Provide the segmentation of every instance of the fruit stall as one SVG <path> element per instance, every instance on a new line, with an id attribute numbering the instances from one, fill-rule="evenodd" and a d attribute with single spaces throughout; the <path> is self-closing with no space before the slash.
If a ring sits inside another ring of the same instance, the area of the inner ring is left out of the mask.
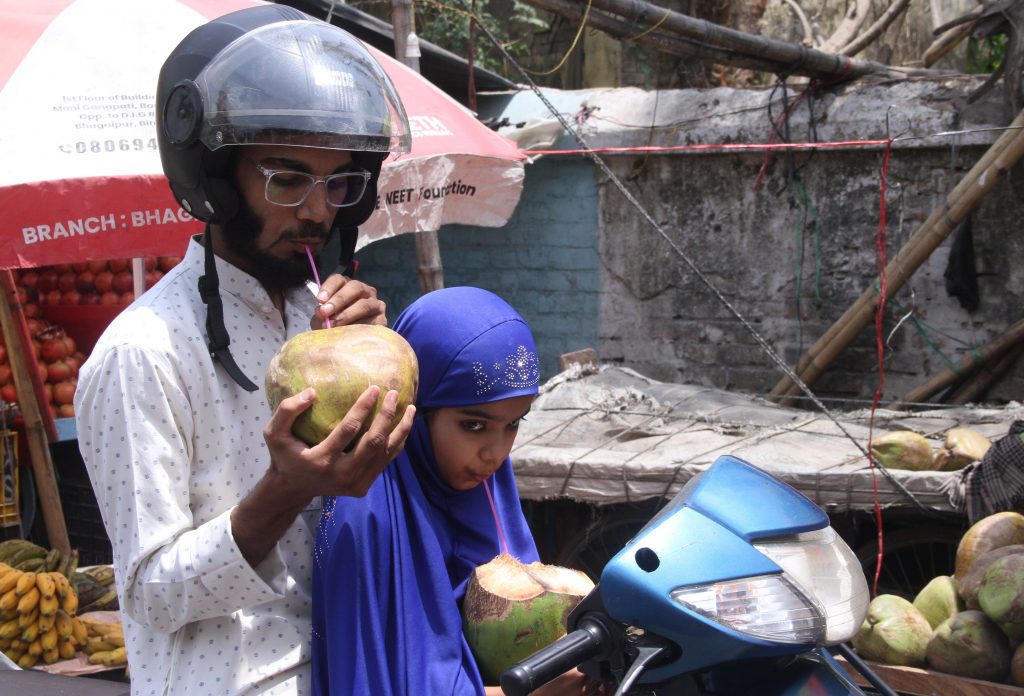
<path id="1" fill-rule="evenodd" d="M 559 565 L 578 568 L 596 578 L 605 562 L 637 532 L 667 499 L 721 455 L 730 454 L 754 464 L 797 489 L 820 506 L 860 559 L 875 601 L 855 646 L 899 693 L 1007 696 L 1024 686 L 1024 558 L 1024 515 L 1006 510 L 972 523 L 952 498 L 965 467 L 1008 438 L 1013 423 L 1024 418 L 1024 404 L 1014 403 L 1002 408 L 961 407 L 912 412 L 878 409 L 824 415 L 704 386 L 658 382 L 621 366 L 593 364 L 565 370 L 546 384 L 520 429 L 512 455 L 522 498 L 539 509 L 560 505 L 556 516 L 533 526 L 560 534 L 547 551 Z M 573 533 L 564 516 L 566 509 L 581 510 L 582 530 Z M 984 555 L 998 546 L 1007 559 Z M 996 562 L 968 570 L 974 559 Z M 873 460 L 886 468 L 871 465 L 866 448 L 871 441 Z M 962 647 L 974 644 L 974 654 Z"/>
<path id="2" fill-rule="evenodd" d="M 58 498 L 39 478 L 58 477 L 60 461 L 54 461 L 54 453 L 61 451 L 77 461 L 77 447 L 60 448 L 60 443 L 75 443 L 74 400 L 78 371 L 105 327 L 140 291 L 151 286 L 180 261 L 180 257 L 156 256 L 137 259 L 108 259 L 3 271 L 8 300 L 3 306 L 4 330 L 0 338 L 0 410 L 6 431 L 10 433 L 11 455 L 6 462 L 5 478 L 11 482 L 3 502 L 5 515 L 0 521 L 7 536 L 30 536 L 39 511 L 49 542 L 66 553 L 72 549 L 60 500 L 70 493 L 57 487 Z M 21 478 L 34 478 L 34 485 L 16 485 Z"/>

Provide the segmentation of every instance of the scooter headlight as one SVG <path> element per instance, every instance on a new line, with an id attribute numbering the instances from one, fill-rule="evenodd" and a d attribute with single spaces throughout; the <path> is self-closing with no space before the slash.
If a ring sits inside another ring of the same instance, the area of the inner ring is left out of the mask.
<path id="1" fill-rule="evenodd" d="M 782 575 L 763 575 L 678 588 L 670 593 L 674 600 L 721 624 L 745 634 L 783 643 L 828 645 L 848 641 L 859 628 L 866 614 L 869 598 L 867 584 L 859 563 L 850 549 L 829 526 L 820 530 L 779 538 L 758 541 L 754 546 L 783 570 Z"/>

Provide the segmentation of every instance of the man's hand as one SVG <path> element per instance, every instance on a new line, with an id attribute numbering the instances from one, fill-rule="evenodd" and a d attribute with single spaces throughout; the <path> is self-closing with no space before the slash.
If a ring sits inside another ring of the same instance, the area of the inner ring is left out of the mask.
<path id="1" fill-rule="evenodd" d="M 386 394 L 379 412 L 363 435 L 352 445 L 362 425 L 371 415 L 380 393 L 380 387 L 372 386 L 365 390 L 334 430 L 319 444 L 311 448 L 292 434 L 292 427 L 298 415 L 310 407 L 315 399 L 315 389 L 309 388 L 280 402 L 263 433 L 271 458 L 269 469 L 252 491 L 234 510 L 231 518 L 233 535 L 245 559 L 254 566 L 263 560 L 298 515 L 315 496 L 328 495 L 362 497 L 387 464 L 402 451 L 413 424 L 415 406 L 409 406 L 395 427 L 398 393 L 392 390 Z"/>
<path id="2" fill-rule="evenodd" d="M 311 321 L 311 328 L 318 329 L 325 325 L 325 319 L 329 319 L 333 326 L 337 326 L 361 323 L 370 324 L 387 325 L 385 303 L 377 298 L 376 288 L 359 281 L 347 278 L 340 274 L 335 273 L 325 279 L 316 295 L 320 305 Z"/>

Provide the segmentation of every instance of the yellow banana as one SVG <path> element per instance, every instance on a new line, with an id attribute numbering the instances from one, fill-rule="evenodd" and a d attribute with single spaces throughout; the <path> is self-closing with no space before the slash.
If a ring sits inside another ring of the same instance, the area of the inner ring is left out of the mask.
<path id="1" fill-rule="evenodd" d="M 10 590 L 14 588 L 23 572 L 17 569 L 10 569 L 0 576 L 0 595 L 6 594 Z"/>
<path id="2" fill-rule="evenodd" d="M 16 588 L 12 588 L 0 598 L 0 612 L 7 612 L 13 610 L 17 607 L 19 598 L 16 592 Z"/>
<path id="3" fill-rule="evenodd" d="M 18 599 L 17 609 L 20 614 L 30 613 L 33 609 L 37 607 L 40 598 L 40 594 L 34 583 L 30 590 Z"/>
<path id="4" fill-rule="evenodd" d="M 117 647 L 103 638 L 91 636 L 85 640 L 83 647 L 84 651 L 89 654 L 102 651 L 108 651 Z"/>
<path id="5" fill-rule="evenodd" d="M 0 639 L 0 652 L 6 652 L 10 647 L 13 639 Z"/>
<path id="6" fill-rule="evenodd" d="M 107 658 L 102 661 L 105 666 L 112 666 L 121 665 L 126 663 L 126 649 L 122 646 L 111 651 Z"/>
<path id="7" fill-rule="evenodd" d="M 12 661 L 16 663 L 20 662 L 21 658 L 24 656 L 25 652 L 23 649 L 9 649 L 3 653 Z"/>
<path id="8" fill-rule="evenodd" d="M 51 572 L 44 572 L 36 574 L 36 586 L 40 593 L 43 599 L 54 599 L 56 596 L 56 583 Z"/>
<path id="9" fill-rule="evenodd" d="M 45 615 L 54 616 L 60 607 L 60 601 L 56 595 L 52 595 L 48 598 L 44 596 L 40 596 L 39 604 L 40 612 Z"/>
<path id="10" fill-rule="evenodd" d="M 18 666 L 24 669 L 31 669 L 37 664 L 39 657 L 26 652 L 17 661 Z"/>
<path id="11" fill-rule="evenodd" d="M 20 577 L 16 585 L 16 594 L 19 598 L 25 596 L 31 588 L 35 588 L 37 573 L 31 572 L 25 572 Z"/>
<path id="12" fill-rule="evenodd" d="M 42 655 L 43 649 L 40 639 L 37 639 L 28 644 L 27 652 L 32 655 L 37 656 Z"/>
<path id="13" fill-rule="evenodd" d="M 38 608 L 36 608 L 24 614 L 17 614 L 17 619 L 20 627 L 23 629 L 29 625 L 38 622 L 39 616 Z"/>
<path id="14" fill-rule="evenodd" d="M 62 638 L 70 638 L 73 634 L 72 618 L 67 613 L 62 610 L 58 610 L 56 613 L 55 624 L 58 634 Z"/>
<path id="15" fill-rule="evenodd" d="M 60 641 L 58 647 L 58 651 L 60 658 L 65 660 L 74 658 L 77 651 L 74 642 L 70 640 Z"/>
<path id="16" fill-rule="evenodd" d="M 0 639 L 10 639 L 21 634 L 22 628 L 19 624 L 18 618 L 17 617 L 0 625 Z"/>
<path id="17" fill-rule="evenodd" d="M 60 608 L 70 615 L 75 615 L 78 609 L 79 603 L 77 594 L 73 590 L 67 592 L 67 594 L 60 599 Z"/>
<path id="18" fill-rule="evenodd" d="M 41 632 L 39 639 L 44 650 L 55 650 L 57 646 L 58 636 L 56 629 L 52 627 L 45 632 Z"/>
<path id="19" fill-rule="evenodd" d="M 61 573 L 54 573 L 53 577 L 56 587 L 57 594 L 61 600 L 65 599 L 69 593 L 75 593 L 70 582 L 66 576 Z"/>
<path id="20" fill-rule="evenodd" d="M 79 618 L 72 617 L 72 635 L 78 644 L 84 646 L 85 642 L 88 637 L 88 630 L 85 624 Z"/>
<path id="21" fill-rule="evenodd" d="M 21 639 L 23 642 L 30 643 L 38 638 L 40 634 L 40 624 L 38 621 L 31 623 L 24 627 L 21 634 Z"/>
<path id="22" fill-rule="evenodd" d="M 42 633 L 46 632 L 55 627 L 56 613 L 45 614 L 40 612 L 38 618 L 38 623 L 40 628 L 40 632 Z"/>
<path id="23" fill-rule="evenodd" d="M 58 650 L 56 646 L 51 649 L 44 649 L 42 657 L 45 664 L 53 664 L 60 660 L 60 655 Z"/>

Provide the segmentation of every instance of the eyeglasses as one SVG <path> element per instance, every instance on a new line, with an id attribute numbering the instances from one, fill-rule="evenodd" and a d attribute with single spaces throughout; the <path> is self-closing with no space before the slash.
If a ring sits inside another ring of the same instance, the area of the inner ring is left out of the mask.
<path id="1" fill-rule="evenodd" d="M 265 197 L 268 202 L 281 206 L 292 207 L 302 205 L 316 185 L 322 183 L 325 189 L 327 204 L 337 208 L 352 206 L 360 201 L 364 194 L 371 174 L 364 170 L 337 173 L 322 177 L 303 172 L 269 169 L 254 160 L 250 160 L 266 178 Z"/>

